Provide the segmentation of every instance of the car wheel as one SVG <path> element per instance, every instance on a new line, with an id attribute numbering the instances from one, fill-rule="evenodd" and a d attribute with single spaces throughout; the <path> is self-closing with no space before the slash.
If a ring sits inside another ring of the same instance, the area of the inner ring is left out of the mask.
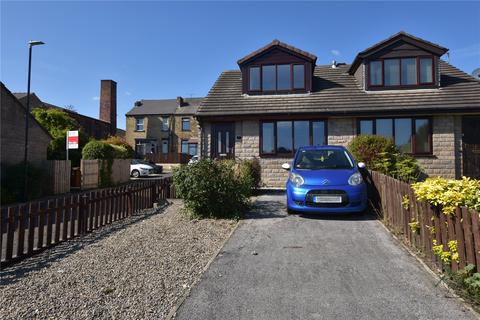
<path id="1" fill-rule="evenodd" d="M 140 177 L 140 172 L 137 170 L 133 170 L 131 174 L 132 176 L 132 177 L 136 178 Z"/>

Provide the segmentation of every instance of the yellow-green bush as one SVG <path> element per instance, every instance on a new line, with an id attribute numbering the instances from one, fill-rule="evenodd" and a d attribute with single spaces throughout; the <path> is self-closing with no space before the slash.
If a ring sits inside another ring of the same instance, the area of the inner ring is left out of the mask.
<path id="1" fill-rule="evenodd" d="M 480 181 L 463 176 L 461 180 L 446 179 L 439 177 L 435 177 L 433 178 L 427 178 L 425 181 L 412 184 L 412 187 L 416 195 L 419 200 L 426 201 L 432 205 L 441 207 L 443 213 L 449 215 L 454 215 L 456 207 L 463 206 L 480 211 Z"/>

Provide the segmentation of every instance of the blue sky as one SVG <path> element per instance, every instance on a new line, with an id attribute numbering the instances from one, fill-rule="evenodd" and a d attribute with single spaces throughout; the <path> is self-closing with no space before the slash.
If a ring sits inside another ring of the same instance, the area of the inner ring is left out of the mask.
<path id="1" fill-rule="evenodd" d="M 114 1 L 92 2 L 9 2 L 1 1 L 1 79 L 12 92 L 26 91 L 28 53 L 27 42 L 32 39 L 45 41 L 47 45 L 34 48 L 32 79 L 32 89 L 42 100 L 61 106 L 72 105 L 81 113 L 98 118 L 98 98 L 101 79 L 112 79 L 118 82 L 118 125 L 125 128 L 125 114 L 138 99 L 173 98 L 177 96 L 202 96 L 206 94 L 222 70 L 237 69 L 236 60 L 276 38 L 317 55 L 317 64 L 328 64 L 334 59 L 351 64 L 356 53 L 397 32 L 403 30 L 446 47 L 450 49 L 450 63 L 469 73 L 480 66 L 480 2 L 307 2 L 303 3 L 283 2 L 137 2 Z"/>

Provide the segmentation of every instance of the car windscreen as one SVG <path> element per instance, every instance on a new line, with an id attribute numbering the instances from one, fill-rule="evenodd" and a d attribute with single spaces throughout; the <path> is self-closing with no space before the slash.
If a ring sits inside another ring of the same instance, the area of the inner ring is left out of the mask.
<path id="1" fill-rule="evenodd" d="M 298 169 L 310 170 L 331 169 L 353 169 L 353 163 L 346 151 L 339 149 L 322 149 L 320 150 L 301 150 L 297 156 L 295 163 L 295 168 Z"/>

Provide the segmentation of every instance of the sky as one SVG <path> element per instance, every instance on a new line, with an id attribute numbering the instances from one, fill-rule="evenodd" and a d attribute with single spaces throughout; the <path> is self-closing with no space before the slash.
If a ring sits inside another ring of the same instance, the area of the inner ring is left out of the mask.
<path id="1" fill-rule="evenodd" d="M 43 101 L 60 106 L 73 106 L 79 113 L 98 118 L 100 79 L 114 79 L 117 83 L 117 100 L 118 128 L 125 128 L 125 113 L 129 111 L 137 100 L 205 96 L 219 75 L 224 70 L 238 69 L 237 60 L 272 41 L 277 39 L 314 54 L 318 57 L 317 64 L 328 64 L 332 61 L 351 63 L 358 52 L 402 30 L 450 49 L 450 56 L 443 58 L 458 68 L 468 73 L 480 67 L 480 2 L 360 2 L 201 2 L 197 2 L 57 1 L 53 2 L 39 1 L 32 2 L 0 0 L 0 80 L 13 92 L 27 92 L 28 40 L 41 40 L 47 44 L 33 48 L 31 89 Z"/>

